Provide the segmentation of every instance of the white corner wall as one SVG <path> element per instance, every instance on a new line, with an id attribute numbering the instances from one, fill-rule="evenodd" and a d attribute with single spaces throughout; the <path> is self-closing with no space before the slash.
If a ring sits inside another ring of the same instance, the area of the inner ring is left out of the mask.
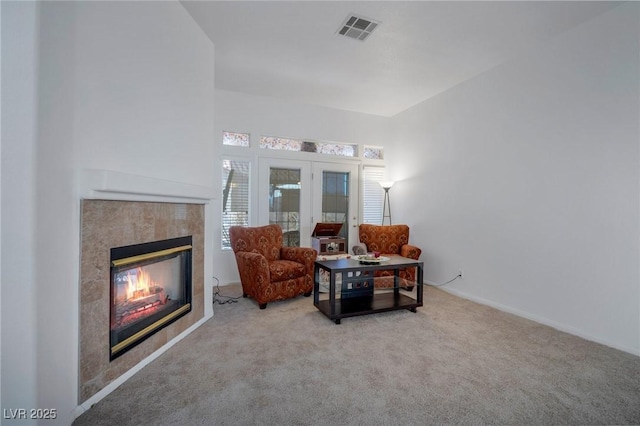
<path id="1" fill-rule="evenodd" d="M 411 240 L 424 249 L 425 279 L 439 284 L 455 276 L 463 268 L 465 276 L 447 287 L 449 291 L 542 322 L 577 335 L 640 355 L 640 165 L 639 158 L 640 88 L 639 3 L 628 3 L 596 18 L 515 59 L 394 117 L 394 144 L 387 149 L 388 169 L 398 183 L 393 189 L 394 217 L 411 225 Z"/>
<path id="2" fill-rule="evenodd" d="M 83 169 L 102 169 L 206 187 L 214 185 L 213 112 L 214 98 L 214 46 L 179 2 L 17 2 L 8 7 L 3 3 L 3 59 L 27 67 L 26 73 L 2 74 L 2 85 L 14 88 L 6 100 L 3 92 L 3 120 L 8 102 L 17 101 L 24 112 L 8 140 L 2 137 L 2 249 L 2 409 L 56 408 L 58 424 L 70 424 L 78 409 L 78 357 L 79 185 Z M 212 231 L 210 205 L 206 206 L 206 258 L 211 259 Z M 205 276 L 212 276 L 211 261 L 205 263 Z M 6 247 L 16 247 L 22 250 L 7 256 Z M 205 297 L 211 298 L 210 283 L 205 281 Z M 25 170 L 6 166 L 23 163 Z M 17 170 L 19 179 L 13 178 L 10 173 Z M 15 424 L 30 424 L 24 420 L 16 420 Z"/>

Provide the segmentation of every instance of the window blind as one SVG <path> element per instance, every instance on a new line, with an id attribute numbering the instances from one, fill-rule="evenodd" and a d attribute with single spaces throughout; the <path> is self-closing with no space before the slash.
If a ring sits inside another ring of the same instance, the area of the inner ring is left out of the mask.
<path id="1" fill-rule="evenodd" d="M 250 165 L 249 161 L 235 160 L 223 160 L 222 177 L 223 188 L 222 201 L 222 236 L 221 247 L 224 249 L 231 249 L 231 244 L 228 231 L 230 227 L 235 225 L 244 226 L 249 226 L 249 191 Z"/>
<path id="2" fill-rule="evenodd" d="M 362 223 L 375 224 L 381 224 L 383 212 L 384 191 L 379 183 L 385 179 L 385 167 L 364 166 L 364 176 L 363 201 L 363 214 Z"/>

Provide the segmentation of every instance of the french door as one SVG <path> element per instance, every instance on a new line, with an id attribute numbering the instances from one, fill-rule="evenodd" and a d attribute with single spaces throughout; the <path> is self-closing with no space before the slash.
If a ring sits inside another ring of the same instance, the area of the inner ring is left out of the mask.
<path id="1" fill-rule="evenodd" d="M 341 235 L 345 240 L 347 249 L 358 241 L 357 229 L 358 223 L 358 165 L 350 164 L 263 158 L 259 160 L 258 207 L 259 224 L 277 223 L 282 227 L 284 235 L 284 244 L 290 246 L 311 246 L 311 234 L 316 223 L 323 222 L 342 223 Z"/>

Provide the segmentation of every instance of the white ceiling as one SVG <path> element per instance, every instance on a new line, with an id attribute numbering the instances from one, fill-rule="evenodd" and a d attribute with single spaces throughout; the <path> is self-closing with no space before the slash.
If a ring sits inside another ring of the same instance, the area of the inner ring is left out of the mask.
<path id="1" fill-rule="evenodd" d="M 341 109 L 386 116 L 391 116 L 481 73 L 522 52 L 554 37 L 620 4 L 616 2 L 539 1 L 465 2 L 438 1 L 182 1 L 183 5 L 215 45 L 215 86 L 219 89 L 273 97 Z M 382 22 L 365 42 L 337 35 L 337 30 L 350 12 Z"/>

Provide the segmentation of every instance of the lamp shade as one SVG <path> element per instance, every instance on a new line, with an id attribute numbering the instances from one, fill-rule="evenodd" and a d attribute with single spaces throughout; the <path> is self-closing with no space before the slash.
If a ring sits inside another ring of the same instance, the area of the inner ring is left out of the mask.
<path id="1" fill-rule="evenodd" d="M 390 181 L 382 181 L 380 182 L 379 182 L 382 188 L 383 188 L 386 190 L 390 189 L 394 184 L 396 182 Z"/>

